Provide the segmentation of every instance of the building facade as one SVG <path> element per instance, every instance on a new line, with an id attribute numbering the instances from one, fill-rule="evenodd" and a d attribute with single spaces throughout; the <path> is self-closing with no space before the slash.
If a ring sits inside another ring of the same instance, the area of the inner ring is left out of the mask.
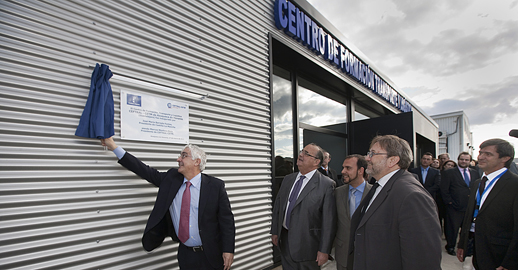
<path id="1" fill-rule="evenodd" d="M 141 246 L 141 236 L 158 190 L 119 166 L 113 154 L 103 149 L 98 140 L 75 137 L 74 133 L 88 96 L 92 71 L 96 63 L 108 64 L 114 75 L 110 80 L 115 103 L 115 140 L 128 151 L 160 171 L 176 166 L 176 159 L 184 144 L 121 138 L 121 92 L 134 92 L 189 105 L 189 142 L 201 146 L 209 155 L 206 172 L 225 181 L 236 223 L 236 253 L 232 269 L 268 269 L 280 260 L 270 241 L 269 229 L 274 195 L 284 175 L 297 169 L 293 161 L 303 145 L 313 141 L 333 154 L 331 166 L 339 172 L 343 157 L 349 154 L 367 152 L 370 139 L 378 134 L 395 134 L 408 140 L 416 154 L 425 151 L 437 152 L 438 125 L 410 100 L 334 27 L 305 0 L 287 1 L 46 1 L 0 1 L 2 29 L 1 43 L 0 170 L 0 269 L 177 269 L 176 252 L 178 245 L 167 239 L 161 247 L 148 254 Z"/>
<path id="2" fill-rule="evenodd" d="M 467 152 L 473 155 L 474 148 L 473 143 L 473 136 L 471 131 L 468 116 L 462 111 L 456 111 L 458 112 L 453 112 L 436 115 L 431 116 L 439 126 L 439 130 L 440 134 L 439 139 L 439 154 L 444 153 L 449 153 L 452 160 L 456 161 L 458 156 L 462 152 Z"/>

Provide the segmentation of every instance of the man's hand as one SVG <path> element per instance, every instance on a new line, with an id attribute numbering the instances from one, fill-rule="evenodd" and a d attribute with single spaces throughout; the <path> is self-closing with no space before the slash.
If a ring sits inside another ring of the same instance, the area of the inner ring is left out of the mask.
<path id="1" fill-rule="evenodd" d="M 224 266 L 224 270 L 229 270 L 233 262 L 234 254 L 232 253 L 223 253 Z"/>
<path id="2" fill-rule="evenodd" d="M 111 138 L 101 139 L 100 140 L 103 146 L 105 146 L 111 151 L 112 151 L 117 148 L 117 145 L 115 143 L 113 139 L 113 137 L 109 137 Z"/>
<path id="3" fill-rule="evenodd" d="M 319 251 L 317 253 L 317 257 L 316 261 L 318 264 L 318 266 L 321 266 L 327 262 L 329 258 L 329 255 L 325 253 L 323 253 Z"/>
<path id="4" fill-rule="evenodd" d="M 272 242 L 275 246 L 278 246 L 278 235 L 273 235 L 271 236 Z"/>
<path id="5" fill-rule="evenodd" d="M 504 266 L 501 266 L 496 269 L 497 270 L 507 270 L 509 269 L 502 267 Z"/>
<path id="6" fill-rule="evenodd" d="M 460 262 L 463 262 L 464 260 L 464 250 L 460 248 L 458 248 L 457 251 L 457 257 Z"/>

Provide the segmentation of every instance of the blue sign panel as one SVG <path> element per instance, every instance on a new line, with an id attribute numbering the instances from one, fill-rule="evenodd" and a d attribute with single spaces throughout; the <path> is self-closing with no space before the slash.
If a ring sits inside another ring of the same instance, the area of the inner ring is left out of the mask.
<path id="1" fill-rule="evenodd" d="M 368 64 L 366 64 L 347 48 L 322 28 L 314 21 L 290 1 L 282 0 L 276 0 L 274 8 L 275 20 L 275 24 L 278 29 L 282 30 L 288 35 L 297 40 L 314 52 L 317 56 L 321 56 L 333 64 L 344 73 L 358 81 L 365 87 L 384 99 L 402 112 L 408 112 L 412 110 L 411 104 L 384 80 L 371 70 Z"/>

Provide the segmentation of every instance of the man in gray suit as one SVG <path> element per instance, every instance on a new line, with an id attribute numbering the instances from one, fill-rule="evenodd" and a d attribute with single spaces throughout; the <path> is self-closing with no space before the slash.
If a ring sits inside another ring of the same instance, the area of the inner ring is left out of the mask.
<path id="1" fill-rule="evenodd" d="M 364 198 L 371 188 L 372 185 L 365 181 L 367 175 L 365 170 L 367 169 L 367 163 L 363 155 L 348 155 L 345 159 L 343 163 L 342 177 L 345 185 L 338 187 L 335 191 L 337 214 L 337 229 L 335 241 L 335 253 L 337 270 L 347 270 L 347 259 L 349 252 L 349 247 L 350 225 L 352 215 L 359 205 L 361 200 Z"/>
<path id="2" fill-rule="evenodd" d="M 405 140 L 393 135 L 376 136 L 372 141 L 366 159 L 368 164 L 367 173 L 377 180 L 353 215 L 351 222 L 351 228 L 350 255 L 354 256 L 354 260 L 348 262 L 348 268 L 356 270 L 378 269 L 391 270 L 411 269 L 430 270 L 441 269 L 441 229 L 434 200 L 419 182 L 406 170 L 409 166 L 413 158 L 411 148 Z M 352 262 L 355 268 L 350 267 Z"/>
<path id="3" fill-rule="evenodd" d="M 289 174 L 284 178 L 275 201 L 272 217 L 271 232 L 273 245 L 280 247 L 283 270 L 296 269 L 319 269 L 327 260 L 332 247 L 336 229 L 336 209 L 334 193 L 335 182 L 317 171 L 323 161 L 323 150 L 315 144 L 308 144 L 299 154 L 297 161 L 299 172 Z"/>

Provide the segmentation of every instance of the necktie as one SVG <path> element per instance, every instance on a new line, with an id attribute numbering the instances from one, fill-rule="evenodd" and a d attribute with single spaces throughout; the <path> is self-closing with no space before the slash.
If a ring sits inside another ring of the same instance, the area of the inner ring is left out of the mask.
<path id="1" fill-rule="evenodd" d="M 290 221 L 291 217 L 291 213 L 293 209 L 302 185 L 303 179 L 306 177 L 302 175 L 296 183 L 290 195 L 289 200 L 289 204 L 286 216 L 286 226 L 289 230 Z"/>
<path id="2" fill-rule="evenodd" d="M 427 171 L 426 169 L 422 169 L 422 179 L 423 177 L 422 181 L 423 179 L 423 183 L 424 185 L 426 181 Z"/>
<path id="3" fill-rule="evenodd" d="M 354 242 L 356 230 L 371 200 L 376 190 L 379 186 L 378 182 L 375 182 L 372 186 L 368 194 L 363 199 L 358 207 L 360 210 L 360 212 L 352 217 L 351 222 L 349 248 L 350 252 L 353 251 L 354 247 Z"/>
<path id="4" fill-rule="evenodd" d="M 376 190 L 379 186 L 378 182 L 374 183 L 371 189 L 364 199 L 360 204 L 359 208 L 361 209 L 360 216 L 358 222 L 361 221 L 362 218 L 365 213 L 370 202 Z"/>
<path id="5" fill-rule="evenodd" d="M 350 216 L 351 218 L 353 214 L 356 209 L 356 194 L 355 194 L 357 190 L 358 189 L 354 188 L 352 189 L 351 190 L 351 197 L 349 199 L 350 212 Z"/>
<path id="6" fill-rule="evenodd" d="M 184 243 L 189 239 L 189 226 L 190 206 L 190 202 L 191 198 L 190 189 L 191 182 L 187 181 L 186 184 L 186 188 L 183 194 L 180 215 L 180 220 L 179 224 L 178 237 L 181 242 Z"/>
<path id="7" fill-rule="evenodd" d="M 488 179 L 486 176 L 484 176 L 481 181 L 479 188 L 480 199 L 481 197 L 482 199 L 482 195 L 485 188 L 486 183 Z"/>
<path id="8" fill-rule="evenodd" d="M 467 171 L 469 169 L 465 168 L 464 169 L 464 174 L 463 172 L 464 176 L 464 179 L 468 187 L 470 186 L 470 181 Z"/>

